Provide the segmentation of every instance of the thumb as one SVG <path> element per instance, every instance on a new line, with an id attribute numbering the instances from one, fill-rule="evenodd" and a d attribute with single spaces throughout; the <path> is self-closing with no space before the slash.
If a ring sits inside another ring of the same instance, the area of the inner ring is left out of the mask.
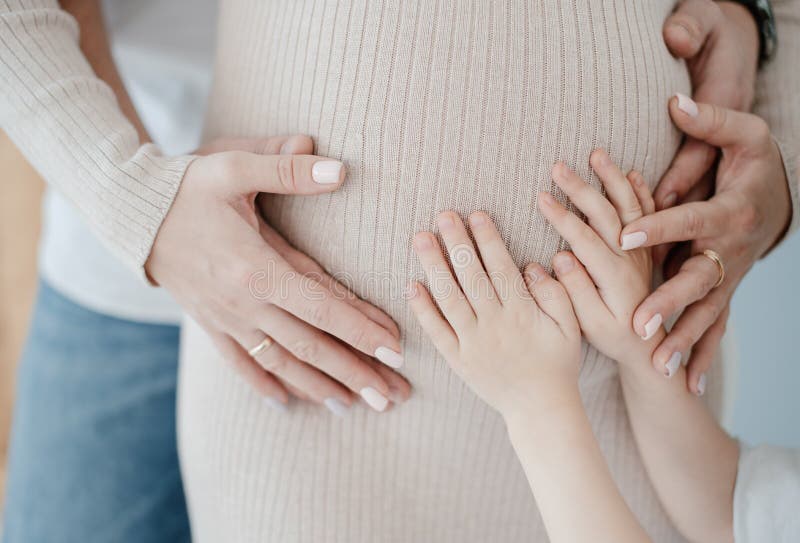
<path id="1" fill-rule="evenodd" d="M 712 145 L 723 149 L 737 146 L 754 147 L 769 139 L 769 128 L 763 120 L 754 115 L 739 112 L 711 104 L 698 103 L 685 95 L 678 93 L 670 100 L 669 107 L 670 115 L 677 127 L 688 135 Z"/>
<path id="2" fill-rule="evenodd" d="M 312 154 L 314 146 L 311 137 L 304 135 L 293 135 L 289 136 L 280 136 L 265 138 L 219 138 L 203 145 L 192 154 L 201 156 L 228 151 L 244 151 L 250 153 L 269 155 L 280 154 Z"/>
<path id="3" fill-rule="evenodd" d="M 689 59 L 697 55 L 702 49 L 711 34 L 717 26 L 722 17 L 722 12 L 713 0 L 685 0 L 679 4 L 674 13 L 667 18 L 662 29 L 664 40 L 670 52 L 678 58 Z"/>
<path id="4" fill-rule="evenodd" d="M 341 161 L 313 155 L 284 154 L 276 155 L 266 155 L 242 151 L 227 151 L 210 155 L 202 159 L 208 167 L 207 171 L 226 190 L 243 194 L 265 193 L 307 195 L 331 192 L 338 189 L 344 180 L 346 173 L 345 166 Z"/>

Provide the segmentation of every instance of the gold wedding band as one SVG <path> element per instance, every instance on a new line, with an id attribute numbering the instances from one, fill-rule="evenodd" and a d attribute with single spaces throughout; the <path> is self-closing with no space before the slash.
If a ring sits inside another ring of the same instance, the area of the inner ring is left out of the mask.
<path id="1" fill-rule="evenodd" d="M 708 258 L 715 263 L 718 269 L 719 277 L 717 281 L 712 288 L 716 288 L 720 286 L 724 280 L 726 275 L 725 267 L 720 256 L 717 252 L 710 249 L 707 249 L 703 251 L 702 255 Z"/>
<path id="2" fill-rule="evenodd" d="M 249 356 L 254 357 L 260 354 L 266 350 L 273 345 L 274 341 L 270 336 L 266 336 L 259 344 L 252 348 L 248 352 Z"/>

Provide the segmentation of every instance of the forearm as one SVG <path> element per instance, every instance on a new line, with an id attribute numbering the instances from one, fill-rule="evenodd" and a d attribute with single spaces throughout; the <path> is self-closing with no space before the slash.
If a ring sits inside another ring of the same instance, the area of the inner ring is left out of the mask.
<path id="1" fill-rule="evenodd" d="M 649 541 L 648 537 L 629 509 L 618 491 L 590 427 L 576 387 L 555 393 L 548 401 L 542 401 L 541 395 L 524 405 L 520 404 L 513 414 L 505 417 L 512 443 L 522 464 L 532 489 L 551 541 L 559 542 L 587 541 L 624 543 Z"/>
<path id="2" fill-rule="evenodd" d="M 149 142 L 151 139 L 144 126 L 123 83 L 112 54 L 105 23 L 99 0 L 58 0 L 61 8 L 74 17 L 80 29 L 79 47 L 97 77 L 103 81 L 110 87 L 117 99 L 120 109 L 136 130 L 141 143 Z"/>
<path id="3" fill-rule="evenodd" d="M 75 204 L 102 240 L 129 266 L 141 271 L 159 227 L 171 205 L 190 158 L 167 159 L 152 145 L 142 146 L 136 128 L 120 109 L 116 97 L 108 85 L 96 76 L 79 47 L 76 21 L 60 8 L 55 0 L 20 1 L 0 3 L 0 79 L 4 88 L 0 105 L 0 125 L 47 182 L 57 188 Z"/>
<path id="4" fill-rule="evenodd" d="M 732 541 L 732 502 L 738 462 L 738 445 L 719 425 L 700 399 L 687 390 L 685 370 L 681 367 L 671 379 L 667 379 L 653 370 L 648 358 L 643 358 L 636 364 L 620 364 L 621 381 L 630 421 L 646 469 L 667 512 L 680 531 L 690 540 L 704 543 Z"/>

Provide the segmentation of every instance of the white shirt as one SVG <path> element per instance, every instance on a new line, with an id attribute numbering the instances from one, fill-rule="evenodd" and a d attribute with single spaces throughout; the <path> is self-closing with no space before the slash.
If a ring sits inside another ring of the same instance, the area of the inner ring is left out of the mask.
<path id="1" fill-rule="evenodd" d="M 217 0 L 171 0 L 167 2 L 156 0 L 104 0 L 103 6 L 108 26 L 114 56 L 124 83 L 148 132 L 168 155 L 191 152 L 200 141 L 208 92 L 211 80 L 215 35 Z M 62 194 L 48 187 L 43 204 L 43 227 L 39 253 L 40 273 L 47 282 L 67 297 L 93 310 L 121 318 L 145 322 L 178 324 L 182 311 L 165 290 L 148 286 L 133 272 L 116 259 L 91 231 L 75 207 Z M 187 13 L 191 18 L 191 24 L 187 24 Z"/>
<path id="2" fill-rule="evenodd" d="M 742 446 L 734 495 L 734 540 L 738 543 L 795 543 L 800 541 L 800 450 L 795 450 L 763 445 L 753 448 Z"/>

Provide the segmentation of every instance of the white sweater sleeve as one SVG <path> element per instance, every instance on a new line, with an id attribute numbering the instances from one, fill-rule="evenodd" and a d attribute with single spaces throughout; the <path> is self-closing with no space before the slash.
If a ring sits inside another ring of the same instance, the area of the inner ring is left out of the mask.
<path id="1" fill-rule="evenodd" d="M 763 445 L 755 448 L 742 446 L 734 495 L 734 539 L 736 543 L 759 543 L 763 542 L 786 543 L 800 541 L 800 451 Z"/>
<path id="2" fill-rule="evenodd" d="M 171 205 L 191 157 L 166 158 L 154 144 L 141 145 L 136 130 L 123 114 L 111 89 L 93 73 L 79 46 L 77 25 L 74 19 L 60 8 L 56 0 L 0 0 L 0 125 L 43 178 L 75 204 L 99 237 L 125 264 L 143 275 L 143 266 L 149 254 L 158 229 Z"/>

